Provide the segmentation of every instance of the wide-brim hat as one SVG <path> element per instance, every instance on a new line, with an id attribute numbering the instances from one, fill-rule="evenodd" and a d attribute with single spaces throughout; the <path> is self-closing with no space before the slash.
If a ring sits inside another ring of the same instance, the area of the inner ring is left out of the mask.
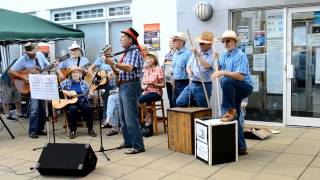
<path id="1" fill-rule="evenodd" d="M 24 43 L 24 48 L 27 53 L 35 53 L 36 52 L 36 48 L 35 44 L 34 44 L 30 42 L 29 42 L 25 44 Z"/>
<path id="2" fill-rule="evenodd" d="M 204 31 L 200 36 L 195 39 L 196 42 L 208 44 L 212 44 L 214 41 L 214 34 L 210 32 L 206 31 Z"/>
<path id="3" fill-rule="evenodd" d="M 69 76 L 71 72 L 72 73 L 74 71 L 78 71 L 82 73 L 83 73 L 83 71 L 81 67 L 75 66 L 70 68 L 69 68 L 67 73 Z"/>
<path id="4" fill-rule="evenodd" d="M 178 39 L 184 41 L 186 41 L 186 35 L 182 32 L 177 32 L 171 36 L 171 39 L 175 40 L 173 39 Z"/>
<path id="5" fill-rule="evenodd" d="M 138 39 L 139 34 L 136 30 L 131 27 L 128 27 L 130 28 L 121 31 L 121 33 L 124 33 L 133 38 L 133 40 L 135 43 L 136 45 L 138 42 L 137 37 Z"/>
<path id="6" fill-rule="evenodd" d="M 158 65 L 160 63 L 158 61 L 159 57 L 157 52 L 154 52 L 150 51 L 146 53 L 147 56 L 151 56 L 155 59 L 156 63 L 154 64 Z"/>
<path id="7" fill-rule="evenodd" d="M 221 38 L 221 40 L 225 39 L 226 38 L 230 38 L 235 40 L 237 44 L 238 41 L 239 43 L 239 38 L 234 31 L 230 30 L 228 30 L 224 32 Z"/>
<path id="8" fill-rule="evenodd" d="M 76 49 L 82 50 L 79 44 L 74 43 L 69 47 L 68 48 L 69 50 Z"/>

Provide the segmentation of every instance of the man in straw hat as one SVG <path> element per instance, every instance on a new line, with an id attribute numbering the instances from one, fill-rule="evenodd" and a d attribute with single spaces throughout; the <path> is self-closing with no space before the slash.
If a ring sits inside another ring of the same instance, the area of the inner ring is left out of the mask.
<path id="1" fill-rule="evenodd" d="M 214 36 L 212 32 L 204 31 L 199 37 L 194 40 L 199 43 L 200 48 L 200 52 L 194 47 L 190 48 L 192 49 L 194 55 L 190 59 L 187 65 L 188 78 L 190 78 L 191 82 L 182 92 L 179 96 L 176 101 L 177 106 L 188 106 L 189 101 L 196 103 L 194 105 L 198 107 L 208 107 L 202 83 L 201 81 L 203 80 L 208 94 L 208 97 L 210 100 L 212 84 L 210 77 L 213 72 L 213 68 L 214 64 L 212 56 L 213 52 L 212 45 L 214 42 Z"/>
<path id="2" fill-rule="evenodd" d="M 190 50 L 185 47 L 186 39 L 186 38 L 185 34 L 181 32 L 177 32 L 171 37 L 173 41 L 174 46 L 176 50 L 174 54 L 172 59 L 173 69 L 173 79 L 174 79 L 173 83 L 174 89 L 174 93 L 172 96 L 173 107 L 177 106 L 176 105 L 176 100 L 184 89 L 189 83 L 188 75 L 186 69 L 188 61 L 192 54 Z"/>
<path id="3" fill-rule="evenodd" d="M 226 50 L 226 51 L 222 56 L 219 63 L 219 70 L 214 72 L 210 78 L 215 79 L 221 76 L 221 87 L 223 92 L 222 109 L 225 113 L 221 120 L 224 121 L 231 121 L 237 119 L 238 121 L 238 150 L 239 155 L 247 155 L 247 149 L 245 140 L 243 132 L 243 120 L 239 120 L 240 110 L 241 101 L 252 93 L 253 87 L 252 80 L 250 76 L 250 72 L 248 60 L 245 54 L 238 48 L 236 46 L 239 41 L 239 39 L 234 31 L 228 30 L 223 33 L 222 38 L 222 42 Z"/>
<path id="4" fill-rule="evenodd" d="M 120 121 L 123 134 L 124 142 L 116 148 L 132 148 L 125 152 L 127 154 L 135 154 L 140 153 L 145 151 L 145 149 L 139 122 L 138 117 L 138 99 L 141 94 L 141 87 L 140 79 L 142 78 L 143 58 L 144 58 L 143 51 L 137 39 L 139 35 L 132 27 L 126 29 L 121 32 L 120 42 L 122 47 L 126 50 L 128 50 L 123 56 L 119 63 L 115 62 L 111 57 L 106 56 L 106 63 L 110 65 L 114 71 L 119 71 L 119 89 Z"/>
<path id="5" fill-rule="evenodd" d="M 78 95 L 82 94 L 82 96 L 78 96 L 78 100 L 75 104 L 71 104 L 66 107 L 70 111 L 68 120 L 70 123 L 70 131 L 69 138 L 72 139 L 76 137 L 77 124 L 77 120 L 80 119 L 78 110 L 81 109 L 81 111 L 84 117 L 85 122 L 86 120 L 86 125 L 88 129 L 88 135 L 95 137 L 97 136 L 93 129 L 93 125 L 92 112 L 91 106 L 88 101 L 87 97 L 89 89 L 87 84 L 86 84 L 84 80 L 82 80 L 83 71 L 81 67 L 73 66 L 68 69 L 68 72 L 69 78 L 61 82 L 60 86 L 62 90 L 63 94 L 69 98 L 72 98 Z"/>
<path id="6" fill-rule="evenodd" d="M 65 74 L 63 74 L 61 70 L 68 70 L 68 68 L 75 66 L 82 67 L 82 69 L 86 71 L 86 70 L 89 66 L 89 61 L 87 58 L 83 57 L 83 53 L 81 47 L 76 43 L 74 43 L 68 48 L 71 53 L 71 57 L 61 62 L 57 65 L 56 69 L 58 76 L 59 79 L 62 80 L 65 78 Z"/>
<path id="7" fill-rule="evenodd" d="M 21 73 L 20 75 L 18 71 L 20 71 L 35 68 L 40 69 L 44 69 L 48 67 L 49 63 L 45 57 L 43 53 L 37 51 L 36 45 L 32 43 L 29 42 L 24 45 L 25 52 L 14 64 L 9 71 L 10 74 L 15 78 L 20 79 L 28 82 L 28 78 L 25 78 Z M 39 135 L 46 135 L 46 132 L 44 131 L 45 117 L 45 101 L 37 99 L 32 99 L 30 95 L 29 121 L 29 137 L 32 138 L 38 138 Z"/>

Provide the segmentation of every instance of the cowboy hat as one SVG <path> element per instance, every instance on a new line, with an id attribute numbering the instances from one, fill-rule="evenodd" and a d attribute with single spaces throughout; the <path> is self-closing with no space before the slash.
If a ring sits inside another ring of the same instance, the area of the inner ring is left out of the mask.
<path id="1" fill-rule="evenodd" d="M 27 42 L 29 43 L 24 44 L 24 48 L 26 52 L 31 53 L 35 53 L 36 52 L 36 48 L 35 44 L 31 43 L 32 42 Z"/>
<path id="2" fill-rule="evenodd" d="M 200 36 L 195 39 L 196 42 L 208 44 L 212 44 L 214 40 L 214 34 L 210 32 L 206 31 L 204 31 Z"/>
<path id="3" fill-rule="evenodd" d="M 130 28 L 121 31 L 121 33 L 124 33 L 133 38 L 133 42 L 136 44 L 138 44 L 138 40 L 137 39 L 139 35 L 139 34 L 136 30 L 131 27 L 128 27 Z"/>
<path id="4" fill-rule="evenodd" d="M 74 71 L 78 71 L 82 73 L 83 73 L 83 72 L 82 68 L 77 66 L 72 66 L 74 67 L 69 68 L 67 73 L 69 76 L 71 72 L 72 73 Z"/>
<path id="5" fill-rule="evenodd" d="M 231 30 L 228 30 L 224 32 L 221 38 L 222 40 L 226 38 L 230 38 L 235 40 L 237 44 L 238 41 L 239 43 L 239 39 L 235 32 Z"/>
<path id="6" fill-rule="evenodd" d="M 171 36 L 171 39 L 175 40 L 176 39 L 183 40 L 181 41 L 186 41 L 186 35 L 182 32 L 177 32 Z"/>
<path id="7" fill-rule="evenodd" d="M 152 56 L 156 62 L 155 61 L 155 65 L 156 65 L 160 64 L 158 62 L 158 53 L 156 52 L 152 52 L 150 51 L 145 54 L 148 56 Z"/>
<path id="8" fill-rule="evenodd" d="M 109 44 L 105 45 L 105 46 L 102 50 L 103 53 L 107 51 L 107 50 L 111 48 L 111 46 L 112 45 Z"/>
<path id="9" fill-rule="evenodd" d="M 80 49 L 81 51 L 81 49 L 80 45 L 79 45 L 75 43 L 74 43 L 69 47 L 68 48 L 69 50 L 76 49 Z"/>

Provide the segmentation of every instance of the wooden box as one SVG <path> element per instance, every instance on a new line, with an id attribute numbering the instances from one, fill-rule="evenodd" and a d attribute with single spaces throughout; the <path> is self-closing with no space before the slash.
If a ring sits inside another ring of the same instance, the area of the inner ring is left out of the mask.
<path id="1" fill-rule="evenodd" d="M 175 151 L 184 153 L 189 154 L 194 154 L 194 122 L 195 118 L 211 117 L 211 109 L 205 108 L 194 107 L 190 108 L 182 108 L 178 107 L 176 108 L 172 108 L 167 110 L 168 122 L 168 145 L 169 149 Z"/>
<path id="2" fill-rule="evenodd" d="M 220 119 L 206 119 L 195 119 L 195 157 L 211 166 L 212 165 L 231 162 L 238 161 L 238 139 L 237 135 L 238 135 L 237 121 L 221 122 Z"/>

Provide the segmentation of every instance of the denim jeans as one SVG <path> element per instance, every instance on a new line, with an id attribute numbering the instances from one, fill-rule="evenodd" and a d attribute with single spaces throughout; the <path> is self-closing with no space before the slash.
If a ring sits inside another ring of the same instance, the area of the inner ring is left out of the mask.
<path id="1" fill-rule="evenodd" d="M 107 111 L 107 119 L 111 119 L 111 125 L 116 128 L 120 127 L 119 126 L 119 95 L 117 94 L 111 94 L 113 95 L 109 95 L 107 106 L 108 106 Z"/>
<path id="2" fill-rule="evenodd" d="M 189 102 L 189 93 L 190 95 L 190 103 L 198 107 L 208 107 L 202 83 L 196 82 L 191 82 L 188 86 L 184 88 L 184 89 L 177 99 L 176 101 L 176 105 L 179 107 L 184 107 L 188 106 Z M 208 95 L 209 101 L 211 96 L 212 83 L 210 82 L 206 82 L 205 85 Z"/>
<path id="3" fill-rule="evenodd" d="M 172 96 L 172 103 L 173 103 L 172 107 L 176 107 L 176 100 L 182 92 L 187 85 L 188 87 L 189 81 L 188 79 L 185 80 L 175 80 L 174 94 Z"/>
<path id="4" fill-rule="evenodd" d="M 241 113 L 240 107 L 242 99 L 246 98 L 247 97 L 251 94 L 253 89 L 251 85 L 244 83 L 244 81 L 235 80 L 231 78 L 225 77 L 224 76 L 221 80 L 221 86 L 223 93 L 222 110 L 222 114 L 225 114 L 227 110 L 231 108 L 235 108 L 237 110 L 238 120 L 238 148 L 241 149 L 247 149 L 246 144 L 243 132 L 243 124 L 244 119 L 242 116 L 240 119 Z"/>
<path id="5" fill-rule="evenodd" d="M 122 132 L 123 134 L 124 144 L 128 145 L 132 145 L 132 147 L 138 150 L 144 150 L 144 144 L 140 127 L 140 125 L 138 117 L 138 98 L 140 97 L 141 93 L 140 80 L 135 80 L 129 82 L 123 83 L 119 85 L 119 90 L 120 120 Z"/>
<path id="6" fill-rule="evenodd" d="M 147 103 L 145 104 L 149 105 L 154 101 L 162 100 L 161 99 L 161 95 L 157 94 L 159 93 L 153 92 L 149 92 L 145 94 L 140 96 L 139 99 L 139 103 Z"/>
<path id="7" fill-rule="evenodd" d="M 33 133 L 38 134 L 43 131 L 46 117 L 45 111 L 46 113 L 45 106 L 46 108 L 45 102 L 44 100 L 32 99 L 30 96 L 30 100 L 29 119 L 29 134 Z"/>
<path id="8" fill-rule="evenodd" d="M 167 95 L 169 102 L 170 108 L 174 107 L 173 106 L 172 97 L 173 90 L 172 89 L 172 84 L 170 82 L 166 82 L 166 87 Z"/>
<path id="9" fill-rule="evenodd" d="M 108 91 L 115 89 L 115 86 L 110 86 L 108 85 L 104 87 L 104 91 L 105 90 L 103 94 L 102 93 L 103 107 L 104 107 L 103 111 L 104 109 L 103 114 L 103 120 L 105 120 L 106 119 L 108 114 L 107 115 L 108 103 L 108 98 L 110 94 L 110 92 Z"/>

